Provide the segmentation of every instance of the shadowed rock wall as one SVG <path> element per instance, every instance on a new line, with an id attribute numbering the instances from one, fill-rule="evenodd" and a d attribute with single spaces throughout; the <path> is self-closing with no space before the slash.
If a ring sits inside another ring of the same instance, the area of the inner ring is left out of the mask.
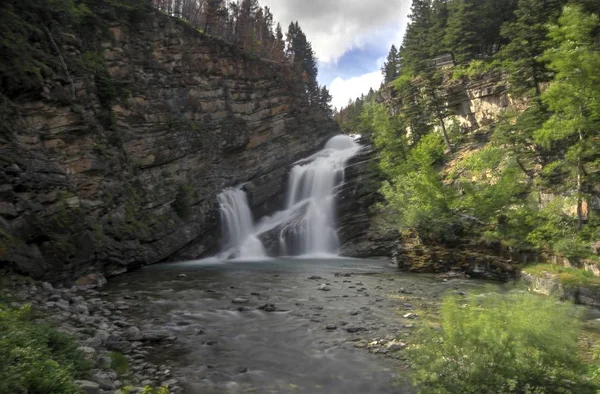
<path id="1" fill-rule="evenodd" d="M 112 275 L 143 265 L 174 259 L 195 258 L 216 251 L 218 235 L 218 211 L 215 197 L 223 188 L 244 182 L 257 216 L 280 207 L 290 163 L 315 151 L 338 129 L 322 112 L 309 108 L 302 85 L 287 66 L 249 57 L 230 44 L 202 35 L 183 23 L 153 11 L 138 25 L 112 22 L 106 26 L 108 33 L 97 45 L 103 72 L 73 72 L 75 99 L 70 97 L 70 84 L 58 68 L 44 80 L 43 90 L 37 94 L 14 98 L 4 107 L 0 140 L 0 265 L 7 264 L 33 276 L 56 280 L 97 272 Z M 87 43 L 73 31 L 54 36 L 68 64 L 75 64 L 84 58 Z"/>

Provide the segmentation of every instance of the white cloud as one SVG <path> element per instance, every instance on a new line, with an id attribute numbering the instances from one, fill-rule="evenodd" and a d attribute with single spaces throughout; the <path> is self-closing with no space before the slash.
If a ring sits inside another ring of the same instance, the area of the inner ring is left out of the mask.
<path id="1" fill-rule="evenodd" d="M 277 21 L 281 21 L 285 33 L 290 22 L 298 20 L 312 45 L 320 62 L 325 63 L 334 63 L 345 53 L 351 49 L 364 46 L 372 35 L 376 34 L 383 27 L 394 25 L 398 26 L 396 37 L 390 37 L 390 43 L 398 43 L 406 27 L 407 15 L 409 11 L 411 0 L 307 0 L 261 0 L 261 4 L 270 7 Z"/>
<path id="2" fill-rule="evenodd" d="M 332 103 L 332 107 L 340 109 L 348 104 L 350 99 L 355 99 L 363 94 L 367 94 L 370 88 L 378 89 L 383 79 L 381 72 L 378 69 L 377 71 L 345 80 L 339 77 L 334 79 L 329 88 L 330 91 L 333 97 Z"/>

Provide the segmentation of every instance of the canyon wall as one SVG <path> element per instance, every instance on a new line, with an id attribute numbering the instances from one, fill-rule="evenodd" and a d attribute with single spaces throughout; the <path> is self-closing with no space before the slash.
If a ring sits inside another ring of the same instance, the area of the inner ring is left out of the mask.
<path id="1" fill-rule="evenodd" d="M 287 66 L 252 57 L 241 52 L 233 45 L 202 34 L 182 22 L 153 11 L 136 24 L 114 21 L 106 24 L 107 34 L 100 39 L 93 57 L 85 49 L 88 43 L 75 32 L 63 31 L 53 37 L 72 72 L 68 78 L 59 67 L 46 75 L 40 93 L 5 100 L 0 131 L 0 265 L 9 265 L 26 274 L 53 280 L 72 278 L 96 271 L 111 276 L 143 265 L 169 260 L 196 258 L 214 252 L 218 243 L 218 208 L 215 196 L 224 188 L 243 183 L 257 216 L 280 207 L 288 169 L 293 162 L 315 151 L 337 130 L 337 126 L 322 112 L 309 107 L 301 82 Z M 81 73 L 72 65 L 83 60 L 89 64 Z M 91 59 L 99 65 L 95 73 L 89 73 Z"/>

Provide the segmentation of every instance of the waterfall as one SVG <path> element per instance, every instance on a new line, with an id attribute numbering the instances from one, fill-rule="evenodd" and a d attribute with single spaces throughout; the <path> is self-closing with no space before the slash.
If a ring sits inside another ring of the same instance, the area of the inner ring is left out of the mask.
<path id="1" fill-rule="evenodd" d="M 335 206 L 335 196 L 337 187 L 343 183 L 344 169 L 348 160 L 359 151 L 360 147 L 352 137 L 341 135 L 330 139 L 323 150 L 305 159 L 296 162 L 290 174 L 286 197 L 286 206 L 284 210 L 263 218 L 255 227 L 245 193 L 240 189 L 226 189 L 219 197 L 221 212 L 225 250 L 220 256 L 227 258 L 232 255 L 244 259 L 260 258 L 266 255 L 264 248 L 259 238 L 263 234 L 278 231 L 279 254 L 291 256 L 330 256 L 339 254 L 339 242 L 336 229 Z"/>
<path id="2" fill-rule="evenodd" d="M 228 188 L 218 195 L 218 201 L 220 205 L 220 209 L 223 237 L 223 252 L 221 256 L 227 258 L 233 256 L 241 258 L 264 258 L 266 254 L 261 243 L 254 233 L 254 221 L 249 206 L 245 192 L 239 188 Z"/>

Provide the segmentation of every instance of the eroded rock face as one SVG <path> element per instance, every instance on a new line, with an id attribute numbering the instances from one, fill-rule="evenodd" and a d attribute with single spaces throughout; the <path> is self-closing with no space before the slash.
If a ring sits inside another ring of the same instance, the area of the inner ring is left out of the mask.
<path id="1" fill-rule="evenodd" d="M 372 145 L 367 139 L 360 142 L 364 147 L 357 155 L 350 160 L 345 171 L 345 181 L 337 195 L 338 203 L 337 212 L 342 253 L 345 256 L 367 258 L 391 256 L 399 237 L 398 231 L 394 228 L 386 228 L 377 217 L 374 207 L 376 203 L 382 202 L 383 198 L 379 192 L 381 186 L 382 176 L 378 168 L 377 154 Z"/>
<path id="2" fill-rule="evenodd" d="M 200 34 L 184 24 L 158 13 L 151 13 L 145 22 L 133 28 L 126 24 L 109 25 L 110 37 L 100 42 L 107 76 L 74 75 L 76 100 L 58 99 L 70 87 L 66 80 L 49 78 L 40 97 L 16 99 L 6 133 L 0 133 L 0 265 L 7 263 L 32 276 L 59 280 L 97 271 L 109 276 L 140 266 L 170 259 L 196 258 L 216 250 L 218 234 L 218 211 L 215 197 L 223 188 L 245 182 L 251 203 L 258 216 L 280 207 L 290 164 L 313 152 L 337 131 L 337 126 L 325 116 L 309 109 L 302 86 L 286 66 L 262 60 L 250 59 L 231 45 Z M 57 38 L 67 59 L 77 58 L 84 50 L 84 44 L 75 34 Z"/>

